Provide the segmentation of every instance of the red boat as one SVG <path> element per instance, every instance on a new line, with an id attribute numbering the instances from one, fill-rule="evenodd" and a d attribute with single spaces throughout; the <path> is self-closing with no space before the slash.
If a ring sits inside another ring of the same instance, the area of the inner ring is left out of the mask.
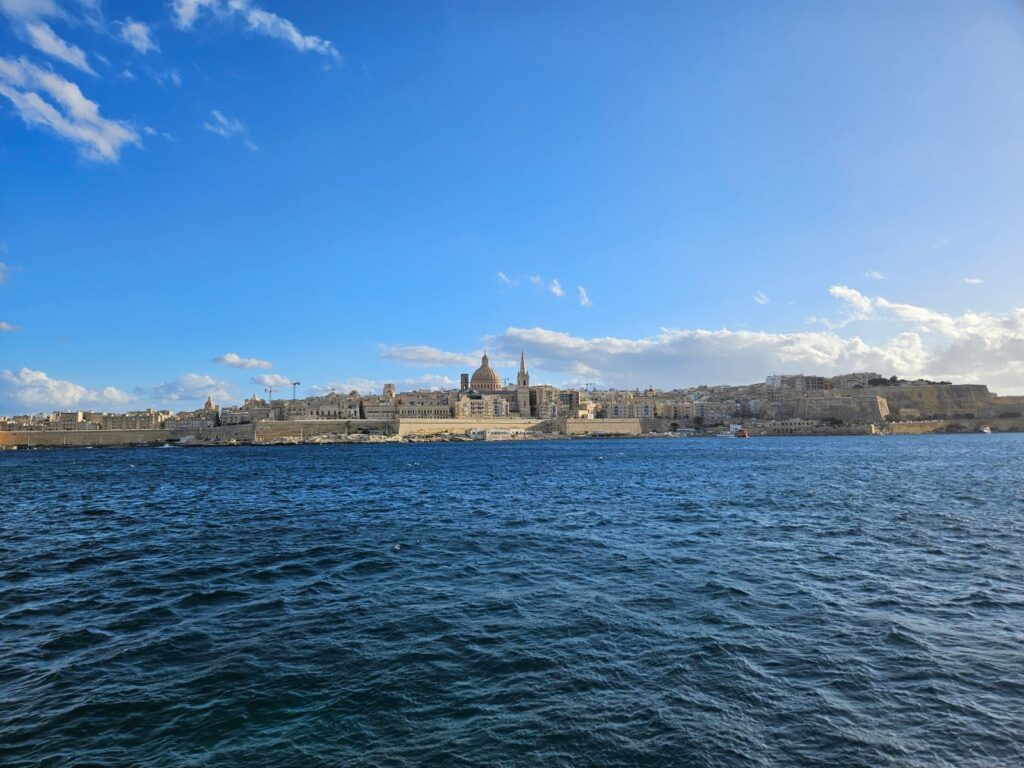
<path id="1" fill-rule="evenodd" d="M 740 428 L 733 433 L 736 438 L 748 438 L 749 435 L 746 429 Z"/>

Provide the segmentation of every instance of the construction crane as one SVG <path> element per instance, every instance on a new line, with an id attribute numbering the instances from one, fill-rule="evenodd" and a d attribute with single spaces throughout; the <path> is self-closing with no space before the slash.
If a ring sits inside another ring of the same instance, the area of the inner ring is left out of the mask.
<path id="1" fill-rule="evenodd" d="M 274 389 L 274 388 L 275 387 L 271 386 L 266 388 L 265 389 L 264 391 L 268 393 L 268 399 L 272 404 L 272 397 Z"/>
<path id="2" fill-rule="evenodd" d="M 293 390 L 293 394 L 292 398 L 293 402 L 296 398 L 296 391 L 297 387 L 301 386 L 301 382 L 295 381 L 290 384 Z"/>

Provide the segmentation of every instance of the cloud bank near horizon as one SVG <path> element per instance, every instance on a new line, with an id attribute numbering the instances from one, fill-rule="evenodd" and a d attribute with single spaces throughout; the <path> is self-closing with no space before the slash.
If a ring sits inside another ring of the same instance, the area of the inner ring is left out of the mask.
<path id="1" fill-rule="evenodd" d="M 1024 394 L 1024 307 L 1001 314 L 969 311 L 958 315 L 866 295 L 846 285 L 831 286 L 830 294 L 841 301 L 842 319 L 835 321 L 811 319 L 824 324 L 826 329 L 791 332 L 665 328 L 643 338 L 586 337 L 540 327 L 512 327 L 486 340 L 497 356 L 511 358 L 524 348 L 531 367 L 562 378 L 561 384 L 592 382 L 601 386 L 670 388 L 710 384 L 742 384 L 762 381 L 769 373 L 809 373 L 828 375 L 857 371 L 870 371 L 909 378 L 924 378 L 986 384 L 1001 394 Z M 409 346 L 387 356 L 409 364 L 442 365 L 446 356 L 463 357 L 434 348 Z M 417 356 L 418 349 L 430 349 L 430 355 Z M 854 323 L 863 333 L 846 331 Z"/>
<path id="2" fill-rule="evenodd" d="M 494 365 L 507 368 L 516 364 L 520 350 L 525 350 L 535 384 L 547 381 L 565 386 L 593 383 L 598 386 L 627 388 L 651 386 L 667 389 L 705 384 L 746 384 L 761 381 L 771 373 L 836 374 L 872 370 L 880 374 L 988 385 L 993 392 L 1007 395 L 1024 394 L 1024 307 L 1001 313 L 967 311 L 958 315 L 869 295 L 846 285 L 833 285 L 828 292 L 840 302 L 837 320 L 810 319 L 824 328 L 791 332 L 749 330 L 664 328 L 647 337 L 584 336 L 540 327 L 511 327 L 483 340 Z M 210 396 L 222 404 L 233 403 L 240 386 L 207 375 L 192 373 L 178 376 L 150 388 L 137 387 L 128 392 L 113 386 L 88 386 L 51 377 L 42 371 L 23 368 L 0 371 L 0 412 L 44 411 L 64 408 L 193 407 Z M 309 384 L 304 391 L 308 395 L 337 391 L 379 392 L 385 380 L 405 389 L 454 388 L 459 372 L 473 370 L 479 363 L 479 352 L 454 352 L 427 345 L 380 345 L 379 358 L 402 365 L 432 368 L 431 372 L 409 377 L 344 376 L 329 384 Z M 244 372 L 270 368 L 271 362 L 227 352 L 213 361 Z M 251 377 L 250 384 L 285 386 L 285 378 L 277 374 L 261 374 Z"/>

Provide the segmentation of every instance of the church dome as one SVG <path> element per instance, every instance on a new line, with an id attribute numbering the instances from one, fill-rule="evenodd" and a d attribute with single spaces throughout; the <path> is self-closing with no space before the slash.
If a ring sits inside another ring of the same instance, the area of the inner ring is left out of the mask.
<path id="1" fill-rule="evenodd" d="M 492 391 L 501 389 L 501 382 L 499 374 L 489 366 L 489 359 L 486 353 L 482 356 L 482 364 L 472 375 L 470 384 L 472 389 L 478 391 Z"/>

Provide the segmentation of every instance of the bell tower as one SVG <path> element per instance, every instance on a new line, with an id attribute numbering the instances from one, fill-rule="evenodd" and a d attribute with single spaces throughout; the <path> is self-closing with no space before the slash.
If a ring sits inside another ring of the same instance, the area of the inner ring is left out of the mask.
<path id="1" fill-rule="evenodd" d="M 525 365 L 525 356 L 523 351 L 521 351 L 520 366 L 517 376 L 516 387 L 516 400 L 520 416 L 524 418 L 531 418 L 529 383 L 529 375 Z"/>
<path id="2" fill-rule="evenodd" d="M 517 377 L 517 387 L 529 387 L 529 375 L 526 369 L 524 352 L 521 350 L 520 368 Z"/>

